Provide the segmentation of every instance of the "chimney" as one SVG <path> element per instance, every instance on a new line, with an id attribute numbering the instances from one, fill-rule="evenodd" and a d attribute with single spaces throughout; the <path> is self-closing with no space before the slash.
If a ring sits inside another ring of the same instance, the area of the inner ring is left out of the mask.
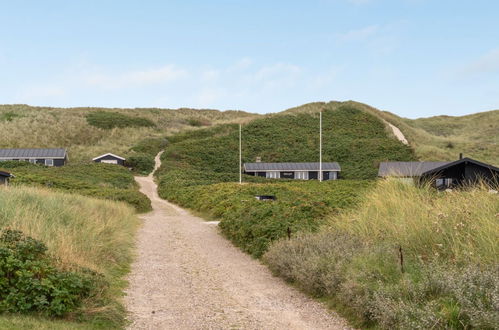
<path id="1" fill-rule="evenodd" d="M 256 162 L 259 163 L 261 162 L 261 157 L 256 157 Z"/>
<path id="2" fill-rule="evenodd" d="M 463 159 L 463 153 L 461 153 L 460 152 L 459 157 L 460 160 Z"/>

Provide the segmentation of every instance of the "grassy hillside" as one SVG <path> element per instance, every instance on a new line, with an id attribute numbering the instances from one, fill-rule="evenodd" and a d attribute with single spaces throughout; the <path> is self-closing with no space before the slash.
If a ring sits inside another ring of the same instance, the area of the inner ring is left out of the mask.
<path id="1" fill-rule="evenodd" d="M 456 160 L 461 152 L 466 156 L 492 164 L 499 165 L 499 110 L 484 112 L 463 116 L 439 116 L 427 118 L 413 119 L 402 118 L 392 113 L 379 110 L 364 104 L 349 101 L 347 102 L 331 102 L 327 103 L 319 102 L 307 104 L 288 110 L 282 113 L 314 113 L 325 107 L 335 108 L 346 105 L 351 105 L 384 119 L 398 127 L 404 134 L 420 160 Z"/>
<path id="2" fill-rule="evenodd" d="M 139 223 L 132 209 L 124 204 L 108 201 L 104 201 L 73 195 L 54 192 L 48 189 L 10 186 L 0 188 L 0 229 L 8 228 L 21 231 L 26 235 L 42 242 L 47 246 L 49 257 L 58 269 L 79 273 L 85 269 L 92 270 L 92 294 L 84 299 L 80 308 L 63 317 L 74 321 L 81 320 L 84 324 L 53 322 L 39 319 L 35 312 L 32 316 L 12 316 L 4 315 L 0 317 L 0 325 L 4 328 L 42 327 L 47 328 L 75 328 L 92 327 L 111 328 L 120 327 L 124 322 L 124 311 L 120 301 L 120 293 L 125 284 L 122 278 L 131 263 L 131 249 L 133 245 L 135 231 Z M 36 276 L 33 285 L 27 294 L 36 289 Z M 1 264 L 5 268 L 2 258 L 5 252 L 2 245 Z M 2 298 L 0 300 L 0 307 L 4 307 L 3 303 Z"/>
<path id="3" fill-rule="evenodd" d="M 411 149 L 389 136 L 383 123 L 377 118 L 352 106 L 330 107 L 325 105 L 323 109 L 323 161 L 338 161 L 342 168 L 341 177 L 352 179 L 364 179 L 376 177 L 379 162 L 387 160 L 413 160 L 414 156 Z M 258 155 L 265 162 L 307 162 L 319 160 L 318 112 L 310 114 L 306 113 L 268 116 L 263 119 L 254 120 L 243 126 L 243 162 L 253 162 Z M 170 139 L 172 143 L 163 156 L 165 160 L 178 162 L 192 169 L 220 173 L 238 173 L 238 125 L 225 125 L 211 129 L 181 134 Z"/>
<path id="4" fill-rule="evenodd" d="M 88 161 L 97 156 L 109 152 L 128 156 L 131 147 L 148 137 L 164 137 L 183 130 L 204 126 L 209 126 L 221 123 L 250 119 L 256 116 L 242 111 L 229 111 L 182 109 L 175 110 L 150 108 L 144 109 L 66 108 L 32 107 L 25 105 L 0 105 L 0 148 L 57 147 L 64 147 L 69 149 L 70 161 L 76 163 L 82 161 Z"/>
<path id="5" fill-rule="evenodd" d="M 264 259 L 274 273 L 287 279 L 311 294 L 322 297 L 356 321 L 356 325 L 363 328 L 376 325 L 386 329 L 470 329 L 495 329 L 499 323 L 498 303 L 499 285 L 499 228 L 497 224 L 499 209 L 498 196 L 483 188 L 451 193 L 439 193 L 429 187 L 419 188 L 394 181 L 381 181 L 377 187 L 365 196 L 359 208 L 330 217 L 320 233 L 300 235 L 289 240 L 281 240 L 271 246 Z"/>
<path id="6" fill-rule="evenodd" d="M 94 163 L 70 165 L 59 167 L 47 167 L 26 162 L 10 161 L 0 163 L 0 168 L 13 173 L 16 177 L 10 180 L 12 185 L 18 185 L 43 187 L 66 192 L 75 193 L 86 196 L 125 202 L 134 207 L 137 212 L 148 212 L 151 208 L 151 204 L 149 199 L 145 195 L 138 191 L 138 186 L 134 180 L 132 173 L 127 169 L 121 166 L 106 164 Z"/>
<path id="7" fill-rule="evenodd" d="M 170 143 L 162 157 L 162 166 L 157 173 L 159 180 L 159 192 L 162 197 L 221 219 L 220 228 L 234 243 L 258 258 L 266 251 L 269 243 L 287 235 L 288 228 L 294 234 L 301 231 L 314 231 L 318 229 L 326 216 L 353 207 L 372 182 L 360 180 L 342 180 L 334 182 L 290 182 L 247 176 L 243 180 L 253 183 L 242 186 L 230 182 L 238 181 L 238 125 L 223 125 L 217 127 L 179 134 L 170 138 Z M 349 179 L 373 179 L 376 175 L 378 162 L 389 159 L 410 160 L 414 157 L 410 149 L 388 135 L 383 124 L 376 117 L 350 106 L 344 106 L 333 109 L 325 108 L 323 113 L 324 161 L 338 161 L 342 167 L 342 177 Z M 292 114 L 274 115 L 252 121 L 243 127 L 243 161 L 253 161 L 259 155 L 263 161 L 276 162 L 318 161 L 318 114 Z M 253 199 L 256 194 L 272 194 L 277 196 L 277 202 L 263 203 Z"/>

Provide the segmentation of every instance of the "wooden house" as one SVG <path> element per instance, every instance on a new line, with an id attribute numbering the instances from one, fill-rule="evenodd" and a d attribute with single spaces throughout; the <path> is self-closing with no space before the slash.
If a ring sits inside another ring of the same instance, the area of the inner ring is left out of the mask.
<path id="1" fill-rule="evenodd" d="M 282 178 L 285 179 L 310 180 L 318 180 L 319 178 L 320 165 L 318 162 L 288 163 L 272 163 L 257 162 L 253 163 L 244 163 L 244 173 L 250 175 L 276 179 Z M 340 165 L 336 162 L 324 162 L 322 165 L 322 174 L 323 180 L 337 180 L 339 177 L 339 173 L 341 170 Z"/>
<path id="2" fill-rule="evenodd" d="M 459 160 L 451 162 L 384 162 L 379 165 L 378 177 L 395 177 L 410 181 L 416 180 L 418 182 L 429 182 L 435 187 L 439 189 L 444 189 L 470 185 L 480 182 L 495 186 L 499 183 L 499 169 L 497 167 L 468 158 L 460 158 Z"/>
<path id="3" fill-rule="evenodd" d="M 0 185 L 8 185 L 9 181 L 10 178 L 14 176 L 11 173 L 3 171 L 0 171 Z"/>
<path id="4" fill-rule="evenodd" d="M 29 149 L 0 149 L 0 161 L 28 161 L 35 164 L 42 164 L 48 166 L 62 166 L 66 164 L 68 160 L 68 155 L 66 149 L 62 148 L 31 148 Z"/>
<path id="5" fill-rule="evenodd" d="M 94 158 L 93 159 L 94 162 L 111 164 L 115 164 L 124 166 L 125 165 L 125 161 L 126 159 L 124 158 L 111 153 L 107 153 L 105 154 L 104 154 Z"/>

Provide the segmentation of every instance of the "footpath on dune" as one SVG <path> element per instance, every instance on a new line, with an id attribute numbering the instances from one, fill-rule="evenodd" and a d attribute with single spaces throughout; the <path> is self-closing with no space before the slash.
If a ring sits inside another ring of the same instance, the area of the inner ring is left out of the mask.
<path id="1" fill-rule="evenodd" d="M 323 305 L 284 283 L 281 279 L 272 276 L 269 270 L 258 261 L 243 253 L 219 234 L 216 224 L 208 222 L 190 214 L 185 210 L 160 198 L 157 193 L 157 188 L 152 175 L 145 177 L 135 177 L 142 190 L 152 201 L 153 211 L 142 216 L 143 224 L 137 235 L 137 256 L 129 276 L 129 286 L 125 300 L 130 322 L 129 328 L 134 329 L 349 329 L 347 323 L 338 316 L 326 309 Z M 156 158 L 156 167 L 160 165 L 159 154 Z"/>

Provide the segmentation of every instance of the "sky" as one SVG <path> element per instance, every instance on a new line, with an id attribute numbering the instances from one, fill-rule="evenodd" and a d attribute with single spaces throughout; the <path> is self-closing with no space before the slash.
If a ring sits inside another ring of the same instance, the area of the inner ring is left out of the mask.
<path id="1" fill-rule="evenodd" d="M 77 106 L 178 108 L 182 107 L 242 110 L 259 113 L 277 112 L 309 102 L 354 100 L 410 118 L 440 115 L 461 115 L 499 108 L 499 0 L 354 0 L 260 1 L 214 0 L 196 1 L 108 0 L 22 1 L 0 0 L 0 104 L 26 104 L 40 106 L 73 107 Z"/>

